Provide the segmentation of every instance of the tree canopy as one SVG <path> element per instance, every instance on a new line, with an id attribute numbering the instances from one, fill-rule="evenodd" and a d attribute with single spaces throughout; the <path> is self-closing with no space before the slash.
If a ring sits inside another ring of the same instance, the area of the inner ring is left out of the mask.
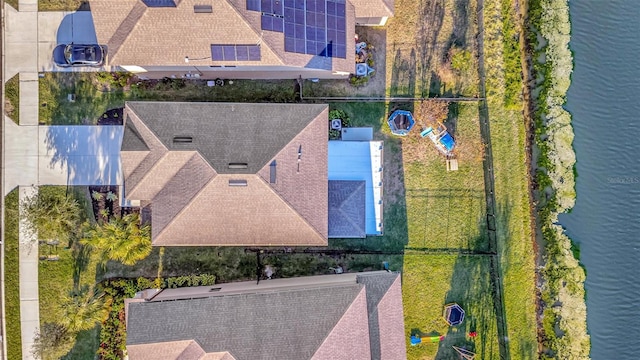
<path id="1" fill-rule="evenodd" d="M 101 256 L 101 260 L 103 264 L 110 260 L 117 261 L 129 266 L 147 257 L 151 251 L 150 227 L 147 225 L 140 225 L 140 219 L 138 214 L 130 214 L 120 218 L 113 218 L 107 223 L 95 226 L 86 232 L 80 242 L 85 245 L 100 252 Z"/>

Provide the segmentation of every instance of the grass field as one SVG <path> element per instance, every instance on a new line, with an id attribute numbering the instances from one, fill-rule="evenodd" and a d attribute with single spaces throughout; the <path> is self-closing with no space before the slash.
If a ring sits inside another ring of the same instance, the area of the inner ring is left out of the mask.
<path id="1" fill-rule="evenodd" d="M 408 247 L 421 248 L 488 250 L 484 224 L 486 209 L 482 163 L 464 155 L 459 160 L 459 171 L 447 173 L 445 161 L 428 140 L 419 138 L 403 140 L 403 151 L 405 159 L 405 180 L 409 242 Z M 455 135 L 457 141 L 479 141 L 479 129 L 476 104 L 460 104 Z M 411 141 L 421 141 L 421 147 L 412 146 Z M 417 156 L 414 152 L 421 152 Z"/>
<path id="2" fill-rule="evenodd" d="M 5 265 L 4 293 L 5 299 L 6 329 L 7 355 L 9 359 L 22 359 L 22 354 L 20 311 L 19 272 L 19 232 L 18 223 L 19 219 L 18 200 L 18 191 L 16 188 L 5 197 Z"/>
<path id="3" fill-rule="evenodd" d="M 496 319 L 489 275 L 489 259 L 479 256 L 437 255 L 413 254 L 411 249 L 445 250 L 455 254 L 460 250 L 488 251 L 485 224 L 486 206 L 483 169 L 483 146 L 480 136 L 477 103 L 451 103 L 449 107 L 449 116 L 445 124 L 457 140 L 459 168 L 458 172 L 447 172 L 445 161 L 429 141 L 420 138 L 417 131 L 402 140 L 401 149 L 403 161 L 406 201 L 408 244 L 403 266 L 403 294 L 407 340 L 411 333 L 436 334 L 448 335 L 441 344 L 424 344 L 408 349 L 408 359 L 452 359 L 458 357 L 450 345 L 462 346 L 473 350 L 483 359 L 497 359 L 499 355 Z M 391 19 L 387 29 L 387 93 L 393 96 L 420 96 L 441 97 L 478 95 L 477 53 L 475 35 L 478 30 L 476 18 L 476 2 L 455 0 L 425 1 L 397 0 L 395 6 L 395 16 Z M 462 328 L 448 327 L 442 319 L 443 306 L 450 302 L 457 302 L 465 308 L 468 317 Z M 452 53 L 466 52 L 468 63 L 453 67 Z M 465 336 L 470 331 L 476 331 L 479 337 L 473 338 Z M 409 110 L 417 108 L 415 103 Z"/>
<path id="4" fill-rule="evenodd" d="M 504 3 L 499 0 L 486 1 L 484 6 L 485 26 L 484 34 L 487 99 L 489 111 L 495 182 L 495 196 L 497 208 L 498 251 L 500 256 L 504 294 L 504 302 L 511 359 L 537 359 L 535 287 L 535 253 L 532 240 L 526 157 L 525 158 L 525 129 L 522 108 L 516 109 L 509 103 L 514 96 L 507 94 L 506 82 L 516 70 L 508 67 L 510 63 L 519 66 L 519 62 L 505 62 L 504 55 L 505 42 L 514 41 L 503 37 L 503 27 L 505 14 L 512 17 L 515 10 L 507 5 L 507 11 L 503 7 Z"/>
<path id="5" fill-rule="evenodd" d="M 412 290 L 402 292 L 405 311 L 405 327 L 413 334 L 422 334 L 426 336 L 446 335 L 441 343 L 427 343 L 408 348 L 408 359 L 453 359 L 458 358 L 451 346 L 463 347 L 476 353 L 479 359 L 497 359 L 498 350 L 496 325 L 491 286 L 488 276 L 489 262 L 487 258 L 474 256 L 436 255 L 419 255 L 408 252 L 405 256 L 405 270 L 403 274 L 403 287 Z M 443 319 L 443 304 L 456 302 L 465 309 L 466 315 L 465 320 L 460 326 L 450 327 Z M 471 332 L 477 332 L 478 336 L 473 339 L 467 336 Z"/>

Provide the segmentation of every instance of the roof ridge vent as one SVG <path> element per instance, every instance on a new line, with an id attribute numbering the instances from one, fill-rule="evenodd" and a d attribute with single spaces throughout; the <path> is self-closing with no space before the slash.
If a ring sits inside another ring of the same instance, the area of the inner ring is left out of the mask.
<path id="1" fill-rule="evenodd" d="M 230 179 L 228 185 L 234 187 L 241 186 L 246 187 L 247 185 L 247 180 L 243 179 Z"/>
<path id="2" fill-rule="evenodd" d="M 234 162 L 233 163 L 229 163 L 228 166 L 229 169 L 247 169 L 248 167 L 248 163 Z"/>
<path id="3" fill-rule="evenodd" d="M 201 4 L 198 4 L 194 5 L 194 13 L 212 13 L 212 5 Z"/>

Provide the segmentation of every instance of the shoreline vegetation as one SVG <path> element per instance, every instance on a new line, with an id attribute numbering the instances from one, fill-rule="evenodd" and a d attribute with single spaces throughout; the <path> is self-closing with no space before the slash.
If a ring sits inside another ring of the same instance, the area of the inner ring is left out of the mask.
<path id="1" fill-rule="evenodd" d="M 541 359 L 589 359 L 590 341 L 586 324 L 586 308 L 584 284 L 586 273 L 576 256 L 579 251 L 571 241 L 557 222 L 559 213 L 569 212 L 575 203 L 575 155 L 572 145 L 574 136 L 571 121 L 571 115 L 564 107 L 573 69 L 573 57 L 569 47 L 571 32 L 568 0 L 530 0 L 526 25 L 528 33 L 528 51 L 533 60 L 532 102 L 534 135 L 534 156 L 532 162 L 535 171 L 534 184 L 534 195 L 537 203 L 538 231 L 544 245 L 542 266 L 540 267 L 538 288 L 540 293 L 539 332 Z"/>

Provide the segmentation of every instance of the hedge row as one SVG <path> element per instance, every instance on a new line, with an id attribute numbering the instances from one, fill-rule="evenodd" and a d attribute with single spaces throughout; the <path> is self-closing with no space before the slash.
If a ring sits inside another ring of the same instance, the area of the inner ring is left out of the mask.
<path id="1" fill-rule="evenodd" d="M 190 286 L 206 286 L 215 284 L 215 276 L 207 274 L 195 275 L 165 278 L 166 279 L 150 279 L 141 277 L 137 279 L 115 279 L 105 280 L 97 286 L 105 295 L 108 308 L 108 316 L 102 325 L 100 335 L 100 346 L 98 350 L 98 355 L 100 359 L 109 360 L 118 360 L 123 358 L 126 345 L 126 334 L 124 304 L 124 299 L 131 298 L 138 292 L 146 289 L 155 288 L 174 288 Z"/>

